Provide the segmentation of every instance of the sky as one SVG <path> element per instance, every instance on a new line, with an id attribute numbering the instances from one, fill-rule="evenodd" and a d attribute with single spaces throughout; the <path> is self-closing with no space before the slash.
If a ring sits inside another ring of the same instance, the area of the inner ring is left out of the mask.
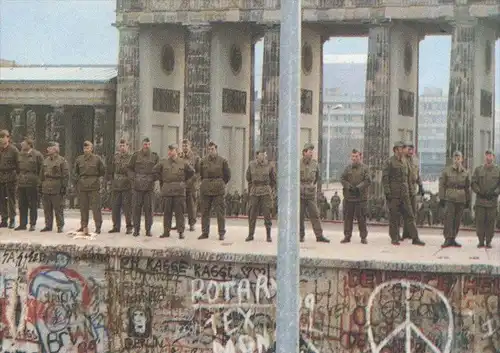
<path id="1" fill-rule="evenodd" d="M 118 57 L 118 30 L 111 25 L 115 20 L 116 0 L 0 0 L 0 58 L 15 61 L 20 64 L 91 64 L 98 65 L 107 64 L 116 65 Z M 437 86 L 447 92 L 449 88 L 448 83 L 451 40 L 450 36 L 430 36 L 421 41 L 420 54 L 420 86 L 422 90 L 426 86 Z M 334 38 L 325 44 L 324 54 L 365 54 L 367 50 L 367 38 Z M 500 43 L 497 41 L 496 50 L 497 66 L 496 64 L 497 100 L 500 104 Z M 262 45 L 257 48 L 256 56 L 257 76 L 261 74 L 262 54 Z"/>

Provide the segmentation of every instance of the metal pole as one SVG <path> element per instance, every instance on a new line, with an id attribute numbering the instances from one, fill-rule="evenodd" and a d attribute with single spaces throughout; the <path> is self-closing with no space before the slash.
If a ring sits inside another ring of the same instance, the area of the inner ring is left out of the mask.
<path id="1" fill-rule="evenodd" d="M 301 38 L 301 0 L 287 0 L 281 2 L 280 57 L 279 133 L 278 144 L 279 151 L 278 158 L 278 243 L 277 266 L 277 353 L 299 353 L 299 270 L 300 266 L 299 251 L 299 209 L 300 205 L 299 186 L 300 162 L 299 164 L 300 122 Z"/>

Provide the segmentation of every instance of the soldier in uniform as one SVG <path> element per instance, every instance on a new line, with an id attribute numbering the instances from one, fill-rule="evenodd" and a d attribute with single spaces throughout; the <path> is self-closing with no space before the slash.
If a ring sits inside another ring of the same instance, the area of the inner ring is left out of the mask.
<path id="1" fill-rule="evenodd" d="M 422 204 L 419 210 L 418 221 L 417 223 L 420 225 L 424 225 L 425 222 L 428 221 L 427 222 L 430 227 L 433 223 L 432 222 L 432 207 L 431 200 L 425 197 L 423 197 L 422 202 Z"/>
<path id="2" fill-rule="evenodd" d="M 410 189 L 410 200 L 413 212 L 416 217 L 418 211 L 417 204 L 417 192 L 420 196 L 424 196 L 424 191 L 423 186 L 420 175 L 420 168 L 414 156 L 414 147 L 413 143 L 409 143 L 407 151 L 407 160 L 409 164 L 410 178 L 409 191 Z M 408 223 L 403 223 L 403 229 L 402 240 L 411 239 L 407 224 Z"/>
<path id="3" fill-rule="evenodd" d="M 490 150 L 485 151 L 485 164 L 481 166 L 476 167 L 472 177 L 471 186 L 472 190 L 476 193 L 475 208 L 475 216 L 476 232 L 478 239 L 478 248 L 486 247 L 491 248 L 491 242 L 493 238 L 497 212 L 497 202 L 500 191 L 500 168 L 494 163 L 495 159 L 495 154 Z"/>
<path id="4" fill-rule="evenodd" d="M 88 234 L 89 211 L 91 208 L 96 229 L 95 232 L 100 235 L 103 220 L 102 219 L 101 199 L 100 195 L 101 179 L 105 174 L 105 167 L 101 157 L 93 153 L 93 144 L 89 141 L 83 142 L 83 150 L 84 154 L 77 157 L 74 167 L 75 184 L 77 189 L 80 208 L 81 222 L 81 227 L 77 231 Z"/>
<path id="5" fill-rule="evenodd" d="M 131 156 L 129 152 L 129 146 L 127 140 L 121 139 L 119 142 L 119 151 L 114 156 L 112 167 L 108 171 L 108 179 L 112 179 L 112 216 L 113 228 L 107 233 L 113 233 L 120 232 L 121 226 L 121 213 L 124 213 L 126 225 L 126 234 L 131 234 L 133 229 L 132 218 L 132 199 L 131 184 L 128 172 L 128 166 Z"/>
<path id="6" fill-rule="evenodd" d="M 367 244 L 367 236 L 368 234 L 366 220 L 368 192 L 371 181 L 369 168 L 361 162 L 361 152 L 353 148 L 351 155 L 351 165 L 346 167 L 341 177 L 341 181 L 343 188 L 343 194 L 345 202 L 344 237 L 341 243 L 350 243 L 353 229 L 353 222 L 355 215 L 358 222 L 358 226 L 362 244 Z"/>
<path id="7" fill-rule="evenodd" d="M 69 168 L 67 162 L 63 157 L 59 155 L 59 144 L 55 142 L 50 142 L 47 149 L 47 156 L 44 160 L 40 174 L 42 199 L 45 221 L 45 226 L 40 232 L 44 232 L 52 231 L 54 215 L 55 215 L 58 233 L 62 233 L 64 225 L 64 198 L 66 194 L 69 178 Z"/>
<path id="8" fill-rule="evenodd" d="M 190 166 L 194 169 L 195 173 L 186 183 L 186 206 L 188 218 L 189 230 L 194 232 L 197 216 L 197 211 L 196 207 L 197 203 L 196 198 L 196 192 L 198 188 L 199 179 L 200 157 L 192 151 L 191 146 L 191 142 L 185 138 L 182 142 L 182 151 L 180 157 L 184 159 L 189 162 Z"/>
<path id="9" fill-rule="evenodd" d="M 195 171 L 189 160 L 179 157 L 178 152 L 178 147 L 175 143 L 168 146 L 168 157 L 161 160 L 154 168 L 154 172 L 157 176 L 160 182 L 160 194 L 163 199 L 163 223 L 164 231 L 160 238 L 165 238 L 170 236 L 171 227 L 173 214 L 175 213 L 176 227 L 180 239 L 184 239 L 185 221 L 184 215 L 186 202 L 186 186 L 189 180 L 195 175 Z"/>
<path id="10" fill-rule="evenodd" d="M 241 197 L 240 210 L 240 214 L 245 215 L 247 215 L 248 211 L 247 211 L 249 200 L 249 191 L 246 189 L 245 189 Z M 272 203 L 272 200 L 271 201 Z"/>
<path id="11" fill-rule="evenodd" d="M 400 141 L 395 143 L 393 149 L 394 155 L 385 162 L 382 173 L 382 182 L 384 193 L 386 198 L 389 211 L 389 233 L 392 245 L 400 245 L 400 239 L 399 232 L 401 217 L 403 215 L 403 221 L 407 224 L 412 244 L 422 246 L 426 244 L 419 239 L 415 217 L 411 203 L 410 196 L 410 176 L 409 165 L 406 159 L 407 149 L 406 144 Z"/>
<path id="12" fill-rule="evenodd" d="M 233 215 L 237 217 L 239 216 L 240 209 L 241 197 L 238 191 L 236 189 L 231 197 L 231 208 L 233 212 Z"/>
<path id="13" fill-rule="evenodd" d="M 249 195 L 249 213 L 248 217 L 249 225 L 249 234 L 245 241 L 253 241 L 257 217 L 262 210 L 266 232 L 266 242 L 272 242 L 271 233 L 271 229 L 272 223 L 271 219 L 273 190 L 276 188 L 276 171 L 273 164 L 267 160 L 267 155 L 265 150 L 259 150 L 256 154 L 256 159 L 249 164 L 246 173 L 246 179 L 248 183 Z"/>
<path id="14" fill-rule="evenodd" d="M 452 165 L 446 167 L 443 171 L 439 180 L 439 191 L 440 205 L 445 206 L 444 219 L 444 234 L 445 240 L 441 248 L 454 247 L 462 247 L 456 240 L 460 226 L 463 214 L 465 208 L 470 208 L 470 179 L 468 171 L 463 166 L 463 157 L 461 151 L 457 151 L 453 153 L 454 161 Z"/>
<path id="15" fill-rule="evenodd" d="M 1 220 L 0 227 L 7 227 L 13 229 L 15 225 L 15 218 L 16 214 L 15 209 L 17 180 L 19 171 L 19 150 L 11 143 L 9 131 L 1 130 L 0 133 L 0 208 Z"/>
<path id="16" fill-rule="evenodd" d="M 217 218 L 219 239 L 223 241 L 226 232 L 225 225 L 225 203 L 224 197 L 226 190 L 226 186 L 231 177 L 231 172 L 228 163 L 226 159 L 218 155 L 217 146 L 214 142 L 209 142 L 208 147 L 208 155 L 200 161 L 200 175 L 201 179 L 200 192 L 202 200 L 202 233 L 197 239 L 206 239 L 209 237 L 210 225 L 210 213 L 213 208 Z"/>
<path id="17" fill-rule="evenodd" d="M 20 216 L 20 225 L 14 229 L 17 230 L 26 230 L 28 222 L 28 212 L 29 210 L 30 223 L 29 231 L 34 231 L 36 226 L 38 205 L 39 199 L 38 194 L 38 190 L 40 179 L 40 174 L 43 163 L 43 157 L 40 152 L 33 148 L 34 145 L 33 140 L 26 138 L 21 144 L 21 150 L 19 156 L 19 168 L 18 191 L 18 204 Z"/>
<path id="18" fill-rule="evenodd" d="M 153 212 L 152 207 L 154 184 L 155 186 L 156 176 L 153 170 L 155 165 L 159 163 L 159 157 L 156 153 L 151 151 L 151 140 L 147 137 L 142 140 L 143 145 L 141 150 L 135 152 L 130 159 L 128 167 L 133 189 L 133 223 L 134 229 L 133 236 L 139 236 L 141 220 L 141 213 L 144 211 L 146 236 L 151 237 L 151 229 L 153 222 Z"/>
<path id="19" fill-rule="evenodd" d="M 300 162 L 300 241 L 304 243 L 305 237 L 305 218 L 307 214 L 312 225 L 317 242 L 323 242 L 328 243 L 331 241 L 325 237 L 324 237 L 321 223 L 319 217 L 319 212 L 316 201 L 317 189 L 316 184 L 319 178 L 319 168 L 317 160 L 313 159 L 314 144 L 306 143 L 303 148 L 302 153 L 302 158 Z"/>

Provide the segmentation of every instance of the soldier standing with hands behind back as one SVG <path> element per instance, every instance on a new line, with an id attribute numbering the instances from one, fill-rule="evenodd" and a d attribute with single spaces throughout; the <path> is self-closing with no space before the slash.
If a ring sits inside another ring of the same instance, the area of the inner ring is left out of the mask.
<path id="1" fill-rule="evenodd" d="M 134 229 L 133 236 L 139 236 L 141 220 L 141 213 L 144 211 L 146 236 L 151 237 L 151 229 L 153 222 L 153 212 L 152 208 L 153 192 L 156 179 L 156 175 L 153 170 L 155 165 L 159 162 L 159 157 L 155 152 L 151 151 L 151 143 L 150 139 L 146 137 L 143 141 L 142 149 L 134 153 L 131 158 L 128 166 L 133 187 L 133 223 Z"/>
<path id="2" fill-rule="evenodd" d="M 500 168 L 494 164 L 495 156 L 492 150 L 485 151 L 485 164 L 481 166 L 476 167 L 472 177 L 471 186 L 472 190 L 476 193 L 475 210 L 476 233 L 479 241 L 478 248 L 492 248 L 491 243 L 493 237 L 497 214 L 497 202 L 500 191 Z"/>
<path id="3" fill-rule="evenodd" d="M 0 208 L 1 220 L 0 227 L 7 227 L 13 229 L 15 225 L 15 218 L 16 214 L 15 210 L 17 181 L 19 170 L 19 150 L 11 143 L 9 131 L 1 130 L 0 133 Z"/>
<path id="4" fill-rule="evenodd" d="M 40 174 L 42 201 L 44 211 L 45 227 L 40 232 L 45 232 L 52 231 L 54 214 L 56 219 L 58 233 L 62 233 L 64 225 L 64 197 L 66 194 L 69 178 L 69 168 L 67 162 L 63 157 L 59 155 L 59 144 L 56 142 L 50 142 L 47 149 L 47 156 L 44 160 Z"/>
<path id="5" fill-rule="evenodd" d="M 102 221 L 102 215 L 100 193 L 101 179 L 105 174 L 105 167 L 101 158 L 97 155 L 93 153 L 93 144 L 89 141 L 85 141 L 83 145 L 84 154 L 76 158 L 74 170 L 76 188 L 77 186 L 81 218 L 81 227 L 76 231 L 88 234 L 89 210 L 92 210 L 97 235 L 101 233 Z"/>
<path id="6" fill-rule="evenodd" d="M 39 197 L 38 190 L 40 179 L 40 174 L 43 163 L 43 157 L 41 153 L 33 148 L 33 140 L 26 138 L 21 144 L 21 151 L 19 155 L 19 166 L 18 195 L 18 199 L 20 218 L 20 225 L 14 230 L 26 230 L 28 222 L 28 212 L 29 210 L 30 226 L 29 231 L 34 231 L 37 220 L 37 213 Z"/>
<path id="7" fill-rule="evenodd" d="M 124 214 L 126 223 L 126 234 L 131 234 L 133 226 L 132 223 L 132 215 L 131 211 L 132 205 L 132 199 L 131 184 L 128 172 L 128 166 L 131 156 L 128 150 L 128 142 L 124 139 L 120 139 L 119 150 L 114 156 L 113 164 L 108 170 L 109 176 L 112 177 L 112 216 L 113 228 L 107 233 L 115 233 L 120 232 L 121 224 L 121 215 L 122 209 Z"/>
<path id="8" fill-rule="evenodd" d="M 272 242 L 271 233 L 272 222 L 271 219 L 271 210 L 273 205 L 272 194 L 273 190 L 276 186 L 276 172 L 274 167 L 267 159 L 266 150 L 261 150 L 257 152 L 256 160 L 250 162 L 246 172 L 246 179 L 248 183 L 250 199 L 249 200 L 249 212 L 248 216 L 249 226 L 249 234 L 245 241 L 253 241 L 256 223 L 257 218 L 261 209 L 266 231 L 266 242 Z"/>
<path id="9" fill-rule="evenodd" d="M 201 178 L 200 193 L 202 200 L 202 233 L 197 239 L 208 239 L 210 228 L 210 214 L 213 207 L 217 217 L 219 240 L 223 240 L 226 232 L 225 225 L 225 215 L 226 209 L 224 196 L 226 191 L 226 186 L 231 177 L 231 172 L 228 163 L 226 159 L 218 155 L 217 146 L 214 142 L 208 142 L 208 155 L 200 161 L 200 176 Z"/>
<path id="10" fill-rule="evenodd" d="M 178 156 L 178 147 L 175 143 L 168 146 L 168 158 L 163 159 L 154 167 L 154 171 L 160 183 L 160 194 L 163 199 L 163 223 L 164 231 L 160 238 L 165 238 L 170 236 L 171 227 L 173 214 L 175 213 L 176 227 L 180 239 L 184 239 L 185 221 L 184 215 L 186 202 L 186 183 L 196 173 L 188 161 Z"/>
<path id="11" fill-rule="evenodd" d="M 470 208 L 470 179 L 468 171 L 463 167 L 463 155 L 459 150 L 453 153 L 454 160 L 452 165 L 445 167 L 439 180 L 439 197 L 441 206 L 445 206 L 444 221 L 444 234 L 445 240 L 441 247 L 443 248 L 452 247 L 462 247 L 456 240 L 459 230 L 463 213 L 465 208 Z"/>
<path id="12" fill-rule="evenodd" d="M 317 160 L 312 158 L 314 149 L 314 145 L 310 143 L 305 143 L 302 153 L 302 158 L 300 164 L 300 230 L 300 242 L 304 242 L 305 238 L 305 216 L 307 211 L 317 242 L 323 242 L 328 243 L 331 241 L 325 237 L 324 238 L 321 222 L 319 218 L 319 212 L 316 201 L 317 193 L 317 182 L 319 178 L 319 168 Z"/>
<path id="13" fill-rule="evenodd" d="M 346 167 L 341 177 L 341 182 L 343 187 L 344 199 L 345 201 L 344 238 L 340 243 L 350 243 L 352 235 L 354 215 L 356 216 L 362 244 L 367 244 L 367 236 L 368 234 L 366 220 L 367 209 L 368 191 L 371 181 L 369 168 L 361 162 L 361 152 L 353 148 L 351 155 L 352 164 Z"/>

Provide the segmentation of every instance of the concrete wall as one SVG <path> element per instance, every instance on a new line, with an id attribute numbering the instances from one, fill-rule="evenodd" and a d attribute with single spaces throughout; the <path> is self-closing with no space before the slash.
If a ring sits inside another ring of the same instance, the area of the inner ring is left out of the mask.
<path id="1" fill-rule="evenodd" d="M 189 253 L 174 249 L 168 252 L 103 248 L 84 247 L 39 248 L 14 244 L 0 248 L 1 277 L 0 284 L 1 352 L 53 353 L 122 352 L 202 353 L 265 352 L 274 343 L 276 287 L 274 265 L 269 265 L 270 259 L 253 255 L 237 256 L 229 254 Z M 414 352 L 495 353 L 500 349 L 499 311 L 500 278 L 496 276 L 453 273 L 428 273 L 424 269 L 467 270 L 458 266 L 420 265 L 414 267 L 416 272 L 394 272 L 382 269 L 368 270 L 330 267 L 333 263 L 308 259 L 301 271 L 301 333 L 311 352 L 348 353 L 405 353 Z M 471 271 L 488 272 L 490 268 L 478 266 Z M 402 270 L 409 265 L 393 264 Z M 388 268 L 392 266 L 379 264 L 378 268 Z M 343 263 L 346 267 L 360 265 Z M 404 339 L 411 333 L 411 340 Z"/>

